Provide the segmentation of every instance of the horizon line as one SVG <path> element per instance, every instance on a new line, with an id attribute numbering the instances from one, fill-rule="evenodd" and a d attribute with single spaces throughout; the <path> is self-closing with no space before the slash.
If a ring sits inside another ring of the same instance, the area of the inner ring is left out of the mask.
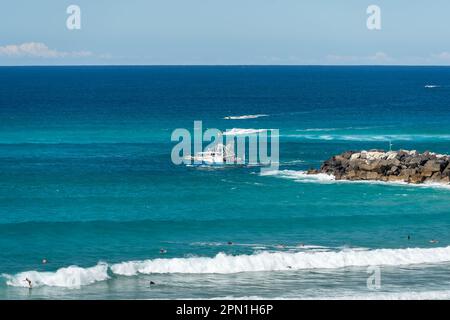
<path id="1" fill-rule="evenodd" d="M 58 64 L 54 65 L 38 64 L 22 65 L 0 65 L 0 68 L 11 67 L 450 67 L 450 64 L 441 65 L 429 64 L 431 65 L 423 64 L 348 64 Z"/>

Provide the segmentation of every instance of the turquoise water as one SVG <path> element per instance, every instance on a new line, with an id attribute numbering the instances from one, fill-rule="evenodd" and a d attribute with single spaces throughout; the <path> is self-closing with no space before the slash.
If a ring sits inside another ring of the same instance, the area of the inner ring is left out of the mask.
<path id="1" fill-rule="evenodd" d="M 303 172 L 342 151 L 378 148 L 387 149 L 391 140 L 394 148 L 450 153 L 450 68 L 372 67 L 35 67 L 31 68 L 0 68 L 0 299 L 64 298 L 68 299 L 264 297 L 271 298 L 450 298 L 450 205 L 450 188 L 362 183 L 337 182 L 306 177 Z M 202 120 L 205 128 L 280 129 L 280 173 L 262 176 L 258 167 L 213 168 L 176 166 L 171 162 L 171 133 L 176 127 L 192 130 L 194 120 Z M 367 287 L 367 266 L 381 266 L 381 288 L 373 291 Z M 228 120 L 223 118 L 265 114 L 255 119 Z M 32 279 L 34 287 L 29 291 L 25 278 Z"/>

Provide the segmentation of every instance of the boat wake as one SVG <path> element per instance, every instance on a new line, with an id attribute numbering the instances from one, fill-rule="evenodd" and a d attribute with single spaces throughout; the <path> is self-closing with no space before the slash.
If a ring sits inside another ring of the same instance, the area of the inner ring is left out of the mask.
<path id="1" fill-rule="evenodd" d="M 239 120 L 254 119 L 262 117 L 267 117 L 270 115 L 264 114 L 256 114 L 254 115 L 250 115 L 234 116 L 230 116 L 224 117 L 224 119 L 229 120 Z"/>
<path id="2" fill-rule="evenodd" d="M 233 128 L 223 133 L 223 135 L 227 136 L 251 135 L 252 135 L 267 131 L 269 130 L 267 129 L 251 129 L 237 128 Z"/>

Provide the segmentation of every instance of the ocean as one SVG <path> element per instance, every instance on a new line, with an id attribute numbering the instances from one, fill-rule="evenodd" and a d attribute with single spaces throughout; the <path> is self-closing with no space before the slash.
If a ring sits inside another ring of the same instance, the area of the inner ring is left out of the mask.
<path id="1" fill-rule="evenodd" d="M 321 176 L 305 176 L 306 169 L 319 167 L 322 161 L 347 150 L 404 149 L 450 154 L 450 67 L 324 67 L 231 66 L 99 67 L 0 67 L 0 299 L 259 299 L 450 299 L 450 186 L 418 186 L 377 183 L 338 182 Z M 171 160 L 171 132 L 178 127 L 192 130 L 195 120 L 202 120 L 204 128 L 233 129 L 279 129 L 280 151 L 280 171 L 262 175 L 258 166 L 216 167 L 174 165 Z M 379 280 L 376 286 L 369 285 L 375 271 Z M 29 290 L 26 278 L 32 280 L 33 288 Z"/>

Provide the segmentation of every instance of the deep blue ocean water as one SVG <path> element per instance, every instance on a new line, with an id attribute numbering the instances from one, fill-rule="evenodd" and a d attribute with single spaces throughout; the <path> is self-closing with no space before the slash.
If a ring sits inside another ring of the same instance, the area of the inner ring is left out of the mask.
<path id="1" fill-rule="evenodd" d="M 230 297 L 297 298 L 325 297 L 443 298 L 450 298 L 450 188 L 325 181 L 305 178 L 303 172 L 335 154 L 348 150 L 389 149 L 389 141 L 397 149 L 450 153 L 450 68 L 438 67 L 237 67 L 0 67 L 0 275 L 0 299 L 78 298 L 91 299 L 133 298 L 207 298 Z M 194 120 L 202 120 L 205 128 L 280 129 L 280 173 L 262 176 L 258 167 L 213 168 L 176 166 L 171 162 L 171 132 L 177 128 L 192 129 Z M 375 291 L 367 287 L 367 266 L 380 266 L 382 286 Z M 253 119 L 229 120 L 224 117 L 266 115 Z M 35 286 L 30 291 L 24 278 L 30 278 Z"/>

